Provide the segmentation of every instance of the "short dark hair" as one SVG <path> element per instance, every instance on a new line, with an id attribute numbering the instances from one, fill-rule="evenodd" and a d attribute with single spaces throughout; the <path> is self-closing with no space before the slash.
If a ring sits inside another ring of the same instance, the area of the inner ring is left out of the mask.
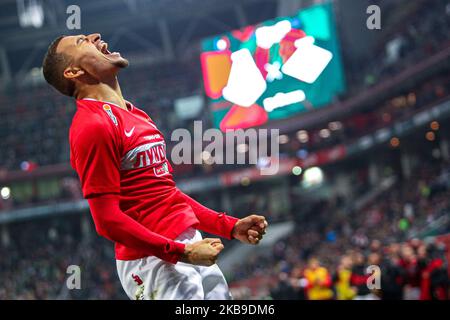
<path id="1" fill-rule="evenodd" d="M 71 58 L 67 54 L 61 53 L 57 53 L 57 47 L 60 42 L 65 36 L 60 36 L 53 41 L 49 46 L 43 61 L 43 75 L 47 82 L 60 92 L 65 95 L 70 96 L 74 96 L 75 88 L 74 82 L 64 77 L 64 70 L 69 66 L 71 62 Z"/>

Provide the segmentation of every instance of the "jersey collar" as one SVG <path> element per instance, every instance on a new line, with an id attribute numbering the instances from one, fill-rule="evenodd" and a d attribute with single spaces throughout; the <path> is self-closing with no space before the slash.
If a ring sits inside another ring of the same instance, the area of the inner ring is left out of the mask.
<path id="1" fill-rule="evenodd" d="M 102 101 L 91 98 L 82 98 L 84 99 L 79 99 L 81 100 L 94 101 L 104 103 L 110 104 L 122 109 L 121 107 L 114 103 L 106 101 Z M 126 106 L 127 104 L 128 111 L 133 111 L 134 107 L 134 105 L 130 102 L 127 100 L 125 100 Z"/>

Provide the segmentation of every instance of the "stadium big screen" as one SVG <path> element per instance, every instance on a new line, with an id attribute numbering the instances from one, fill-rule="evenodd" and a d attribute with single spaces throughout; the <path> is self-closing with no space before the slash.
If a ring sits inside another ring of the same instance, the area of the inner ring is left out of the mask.
<path id="1" fill-rule="evenodd" d="M 295 16 L 278 18 L 206 39 L 202 43 L 201 59 L 205 91 L 212 111 L 214 125 L 222 130 L 253 127 L 264 124 L 271 120 L 285 118 L 325 106 L 331 102 L 336 95 L 345 91 L 345 85 L 332 4 L 327 3 L 310 7 L 300 11 Z"/>

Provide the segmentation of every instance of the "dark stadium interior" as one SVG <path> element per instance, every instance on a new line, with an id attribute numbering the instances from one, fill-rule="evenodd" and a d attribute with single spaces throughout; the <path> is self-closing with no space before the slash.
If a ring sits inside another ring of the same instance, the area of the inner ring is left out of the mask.
<path id="1" fill-rule="evenodd" d="M 263 246 L 246 253 L 245 259 L 231 257 L 233 250 L 237 252 L 239 244 L 224 239 L 228 267 L 223 269 L 235 299 L 307 299 L 315 258 L 325 268 L 328 292 L 317 298 L 346 300 L 371 293 L 382 299 L 449 299 L 450 209 L 450 6 L 447 0 L 413 1 L 366 0 L 362 1 L 334 0 L 333 4 L 347 90 L 324 107 L 284 119 L 269 121 L 262 128 L 280 128 L 280 160 L 288 166 L 273 176 L 260 176 L 255 165 L 186 164 L 173 166 L 175 179 L 181 188 L 208 207 L 239 217 L 252 213 L 264 214 L 271 225 L 289 226 L 289 231 Z M 62 33 L 71 34 L 97 32 L 130 61 L 130 67 L 119 75 L 124 97 L 149 114 L 166 137 L 169 155 L 175 143 L 168 138 L 177 127 L 193 130 L 195 120 L 201 120 L 204 127 L 213 127 L 211 112 L 204 91 L 200 59 L 202 39 L 282 16 L 292 15 L 304 8 L 324 1 L 238 0 L 77 1 L 83 11 L 82 30 L 67 30 L 65 9 L 72 1 L 41 1 L 46 17 L 41 28 L 21 28 L 15 0 L 4 0 L 0 4 L 0 238 L 0 299 L 127 299 L 116 274 L 113 244 L 97 235 L 76 174 L 69 164 L 68 132 L 76 107 L 74 101 L 59 94 L 44 82 L 41 72 L 42 59 L 51 40 Z M 202 97 L 202 109 L 194 117 L 182 118 L 175 110 L 176 99 L 192 96 Z M 381 290 L 370 291 L 359 282 L 367 265 L 380 265 L 383 272 Z M 365 8 L 371 4 L 380 5 L 383 15 L 382 30 L 368 30 L 365 23 L 367 16 Z M 83 286 L 81 290 L 68 290 L 65 284 L 67 265 L 82 266 Z M 307 184 L 307 167 L 321 168 L 321 182 Z M 346 270 L 351 275 L 347 287 L 342 278 Z M 295 173 L 293 166 L 302 168 Z"/>

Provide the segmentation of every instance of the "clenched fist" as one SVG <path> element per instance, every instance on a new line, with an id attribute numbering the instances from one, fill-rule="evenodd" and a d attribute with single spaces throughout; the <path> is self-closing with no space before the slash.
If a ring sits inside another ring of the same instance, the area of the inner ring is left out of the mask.
<path id="1" fill-rule="evenodd" d="M 208 266 L 215 264 L 219 254 L 223 249 L 224 247 L 220 239 L 214 238 L 205 238 L 205 239 L 186 245 L 184 254 L 181 256 L 179 261 L 195 265 Z"/>
<path id="2" fill-rule="evenodd" d="M 232 234 L 233 237 L 244 243 L 257 245 L 267 230 L 268 224 L 265 217 L 257 215 L 251 215 L 237 221 L 233 229 Z"/>

